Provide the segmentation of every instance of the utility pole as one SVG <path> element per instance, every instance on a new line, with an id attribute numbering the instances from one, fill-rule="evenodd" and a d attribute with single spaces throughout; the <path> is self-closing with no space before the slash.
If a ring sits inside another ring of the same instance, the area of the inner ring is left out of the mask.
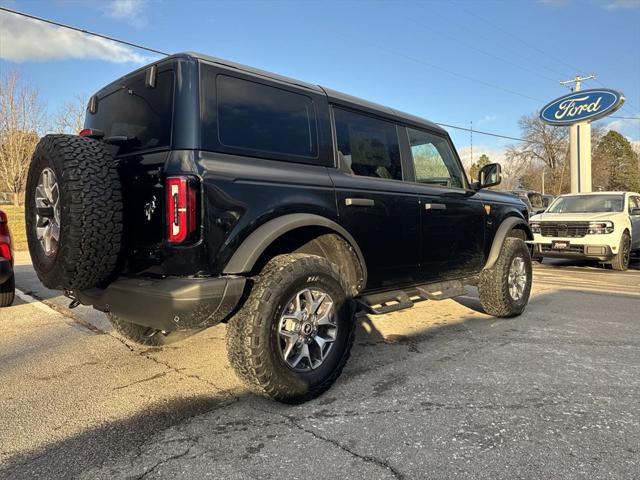
<path id="1" fill-rule="evenodd" d="M 471 162 L 471 166 L 473 166 L 473 123 L 471 120 L 470 125 L 470 150 Z"/>
<path id="2" fill-rule="evenodd" d="M 588 122 L 581 122 L 570 126 L 570 162 L 571 184 L 571 193 L 591 192 L 592 188 L 591 161 L 591 124 Z M 578 75 L 572 80 L 560 81 L 560 85 L 569 85 L 574 84 L 574 86 L 569 88 L 574 92 L 579 92 L 581 89 L 581 82 L 597 78 L 594 74 L 584 77 Z"/>

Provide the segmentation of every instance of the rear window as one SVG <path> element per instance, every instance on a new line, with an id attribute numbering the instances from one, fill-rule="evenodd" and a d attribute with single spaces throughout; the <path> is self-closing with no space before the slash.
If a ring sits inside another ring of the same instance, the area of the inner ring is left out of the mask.
<path id="1" fill-rule="evenodd" d="M 318 149 L 316 115 L 313 100 L 307 96 L 267 85 L 225 75 L 218 75 L 214 78 L 213 72 L 204 67 L 203 84 L 203 130 L 202 141 L 204 149 L 216 149 L 218 143 L 236 153 L 254 155 L 297 157 L 313 159 L 318 157 Z M 215 81 L 215 94 L 212 88 Z"/>
<path id="2" fill-rule="evenodd" d="M 107 95 L 98 99 L 96 114 L 87 113 L 85 121 L 85 128 L 94 128 L 104 131 L 105 137 L 116 136 L 126 136 L 131 139 L 121 147 L 119 153 L 124 153 L 169 147 L 171 140 L 171 133 L 173 106 L 174 76 L 172 71 L 165 71 L 158 74 L 155 88 L 145 88 L 145 73 L 133 77 L 120 85 L 118 89 Z"/>

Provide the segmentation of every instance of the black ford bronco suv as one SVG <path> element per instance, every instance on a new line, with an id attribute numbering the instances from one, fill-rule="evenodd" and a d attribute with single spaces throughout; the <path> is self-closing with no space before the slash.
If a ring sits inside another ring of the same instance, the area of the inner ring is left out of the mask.
<path id="1" fill-rule="evenodd" d="M 127 339 L 146 345 L 163 345 L 179 330 L 197 330 L 227 321 L 228 358 L 239 376 L 256 391 L 290 404 L 314 398 L 330 387 L 345 366 L 354 338 L 355 313 L 360 309 L 375 315 L 410 307 L 416 300 L 451 298 L 465 293 L 464 284 L 477 284 L 484 311 L 499 317 L 519 316 L 528 302 L 532 276 L 530 257 L 525 241 L 532 239 L 524 204 L 512 196 L 484 189 L 500 182 L 500 165 L 485 165 L 477 182 L 469 183 L 447 132 L 431 122 L 325 88 L 191 52 L 173 55 L 116 80 L 89 99 L 84 130 L 78 135 L 47 135 L 37 144 L 28 175 L 26 216 L 30 254 L 39 277 L 48 288 L 61 289 L 73 300 L 105 312 L 116 330 Z"/>

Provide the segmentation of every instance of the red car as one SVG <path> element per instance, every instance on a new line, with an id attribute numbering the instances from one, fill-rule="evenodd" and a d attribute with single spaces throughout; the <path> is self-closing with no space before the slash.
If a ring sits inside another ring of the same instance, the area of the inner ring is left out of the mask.
<path id="1" fill-rule="evenodd" d="M 0 307 L 5 307 L 10 306 L 13 302 L 15 294 L 15 287 L 13 266 L 14 262 L 11 244 L 11 237 L 6 214 L 0 210 Z"/>

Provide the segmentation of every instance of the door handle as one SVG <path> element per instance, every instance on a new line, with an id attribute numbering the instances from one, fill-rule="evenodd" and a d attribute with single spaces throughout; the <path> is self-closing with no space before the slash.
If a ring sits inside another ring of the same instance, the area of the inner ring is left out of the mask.
<path id="1" fill-rule="evenodd" d="M 346 198 L 345 201 L 345 205 L 348 206 L 374 206 L 375 203 L 373 199 L 359 198 Z"/>
<path id="2" fill-rule="evenodd" d="M 445 210 L 446 208 L 446 204 L 436 203 L 425 203 L 425 210 Z"/>

